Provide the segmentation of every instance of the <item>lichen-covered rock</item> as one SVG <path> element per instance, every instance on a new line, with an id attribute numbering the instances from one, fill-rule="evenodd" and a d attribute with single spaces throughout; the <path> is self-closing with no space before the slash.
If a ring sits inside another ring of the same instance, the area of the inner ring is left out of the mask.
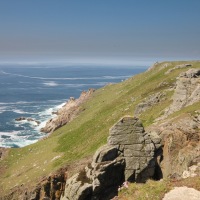
<path id="1" fill-rule="evenodd" d="M 121 154 L 120 156 L 124 158 L 126 165 L 124 175 L 125 173 L 125 180 L 131 181 L 144 182 L 149 178 L 153 177 L 156 163 L 154 155 L 155 150 L 155 146 L 150 137 L 145 131 L 143 126 L 140 120 L 135 117 L 125 116 L 114 125 L 110 130 L 110 135 L 108 139 L 108 145 L 119 145 L 119 147 Z"/>
<path id="2" fill-rule="evenodd" d="M 155 137 L 159 136 L 161 140 L 159 145 L 163 144 L 163 156 L 161 159 L 160 166 L 162 170 L 164 177 L 168 177 L 174 174 L 178 174 L 181 177 L 184 171 L 188 171 L 190 166 L 195 165 L 200 161 L 200 113 L 196 111 L 195 117 L 189 114 L 184 114 L 172 119 L 166 120 L 163 123 L 155 124 L 148 128 L 147 132 L 150 134 L 152 141 L 156 142 Z"/>
<path id="3" fill-rule="evenodd" d="M 164 100 L 165 98 L 165 94 L 160 92 L 157 93 L 152 95 L 151 95 L 144 99 L 144 101 L 140 103 L 136 106 L 134 114 L 135 116 L 139 116 L 139 115 L 158 103 Z"/>
<path id="4" fill-rule="evenodd" d="M 83 172 L 76 174 L 69 179 L 68 179 L 66 184 L 65 195 L 60 199 L 63 200 L 82 200 L 91 199 L 92 189 L 92 184 L 86 182 L 82 182 L 85 180 L 81 180 L 81 174 Z"/>
<path id="5" fill-rule="evenodd" d="M 200 71 L 199 69 L 191 68 L 189 70 L 180 74 L 179 77 L 177 77 L 176 85 L 173 97 L 172 98 L 173 102 L 172 103 L 169 107 L 165 109 L 164 115 L 157 119 L 157 120 L 161 120 L 166 118 L 171 114 L 182 109 L 182 108 L 193 104 L 196 102 L 200 101 Z"/>
<path id="6" fill-rule="evenodd" d="M 143 126 L 141 122 L 138 118 L 129 116 L 125 116 L 116 123 L 110 130 L 108 140 L 108 144 L 101 147 L 97 150 L 93 157 L 91 165 L 87 166 L 83 171 L 69 179 L 67 183 L 64 196 L 61 200 L 106 200 L 110 199 L 116 195 L 119 187 L 125 181 L 144 182 L 148 179 L 154 177 L 155 173 L 155 169 L 157 165 L 157 160 L 155 156 L 156 148 L 155 144 L 159 146 L 159 136 L 154 134 L 154 142 L 152 141 L 150 136 L 145 131 Z"/>
<path id="7" fill-rule="evenodd" d="M 117 158 L 118 156 L 118 148 L 117 146 L 105 145 L 101 147 L 95 152 L 95 153 L 93 157 L 93 161 L 92 164 L 108 161 L 111 161 Z"/>
<path id="8" fill-rule="evenodd" d="M 108 199 L 108 196 L 113 194 L 109 194 L 110 192 L 110 188 L 113 188 L 114 195 L 112 196 L 116 195 L 115 191 L 117 191 L 118 186 L 122 184 L 124 180 L 124 173 L 125 163 L 123 158 L 118 158 L 114 160 L 113 161 L 107 162 L 96 163 L 93 169 L 93 180 L 92 178 L 93 186 L 93 199 Z"/>

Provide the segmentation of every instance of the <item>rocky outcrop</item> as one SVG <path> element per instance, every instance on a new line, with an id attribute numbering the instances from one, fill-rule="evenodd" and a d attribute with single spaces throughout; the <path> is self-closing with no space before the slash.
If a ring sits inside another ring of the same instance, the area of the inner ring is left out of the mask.
<path id="1" fill-rule="evenodd" d="M 143 102 L 138 104 L 135 109 L 134 114 L 135 116 L 139 116 L 140 114 L 144 112 L 150 108 L 154 105 L 158 104 L 159 103 L 165 99 L 165 94 L 161 92 L 158 92 L 158 93 L 151 95 L 146 98 L 145 98 Z"/>
<path id="2" fill-rule="evenodd" d="M 200 112 L 196 110 L 196 114 L 193 116 L 189 114 L 185 114 L 170 120 L 166 120 L 162 123 L 157 124 L 152 126 L 147 129 L 147 131 L 153 138 L 153 135 L 159 137 L 163 146 L 163 153 L 162 162 L 160 162 L 160 166 L 162 170 L 164 177 L 168 177 L 176 173 L 180 178 L 184 171 L 188 171 L 190 166 L 197 165 L 200 161 Z"/>
<path id="3" fill-rule="evenodd" d="M 180 69 L 190 67 L 193 65 L 188 63 L 186 64 L 176 65 L 175 67 L 171 68 L 166 72 L 165 71 L 165 75 L 169 74 L 170 73 L 177 69 Z"/>
<path id="4" fill-rule="evenodd" d="M 160 142 L 160 138 L 154 136 L 154 143 L 150 137 L 145 131 L 142 124 L 139 119 L 135 117 L 125 116 L 116 123 L 110 130 L 108 140 L 108 144 L 101 147 L 97 150 L 93 157 L 92 163 L 80 172 L 72 177 L 68 180 L 66 185 L 65 194 L 62 200 L 102 200 L 110 199 L 117 194 L 117 189 L 124 181 L 139 182 L 144 182 L 150 178 L 154 178 L 155 174 L 155 170 L 157 166 L 156 154 L 156 150 L 161 147 Z"/>
<path id="5" fill-rule="evenodd" d="M 158 119 L 159 120 L 164 119 L 171 114 L 175 112 L 180 110 L 185 107 L 193 104 L 196 102 L 200 101 L 200 69 L 196 69 L 192 68 L 187 71 L 182 73 L 181 73 L 177 79 L 174 94 L 172 98 L 173 102 L 172 103 L 169 107 L 165 109 L 165 112 L 163 116 Z"/>
<path id="6" fill-rule="evenodd" d="M 152 71 L 150 70 L 158 69 L 159 71 L 168 67 L 172 65 L 173 64 L 165 62 L 161 64 L 162 63 L 156 62 L 155 64 L 150 67 L 149 67 L 147 71 Z"/>
<path id="7" fill-rule="evenodd" d="M 33 122 L 37 125 L 41 124 L 39 123 L 41 122 L 32 118 L 23 117 L 19 117 L 19 118 L 14 119 L 17 121 L 24 121 Z"/>
<path id="8" fill-rule="evenodd" d="M 200 176 L 200 163 L 199 161 L 196 165 L 193 165 L 188 168 L 188 170 L 185 170 L 182 174 L 182 178 L 186 178 L 191 177 Z M 199 160 L 200 161 L 200 157 Z"/>
<path id="9" fill-rule="evenodd" d="M 89 91 L 83 91 L 78 99 L 76 99 L 72 97 L 68 100 L 66 104 L 56 112 L 57 116 L 55 118 L 51 119 L 46 123 L 45 127 L 41 128 L 41 132 L 48 133 L 50 133 L 62 126 L 66 124 L 72 120 L 81 112 L 80 107 L 80 105 L 86 101 L 94 92 L 96 90 L 92 89 L 87 90 Z"/>
<path id="10" fill-rule="evenodd" d="M 65 195 L 64 194 L 65 186 L 67 178 L 67 169 L 65 169 L 63 168 L 52 174 L 47 177 L 43 177 L 43 179 L 38 183 L 34 189 L 33 188 L 23 184 L 15 187 L 10 190 L 10 194 L 7 195 L 2 198 L 0 196 L 0 200 L 14 200 L 18 199 L 27 200 L 60 200 L 61 196 Z"/>
<path id="11" fill-rule="evenodd" d="M 130 117 L 128 116 L 123 118 L 113 126 L 110 130 L 110 135 L 108 139 L 108 145 L 118 145 L 120 156 L 124 158 L 126 163 L 125 172 L 125 180 L 129 181 L 144 182 L 149 178 L 154 175 L 155 159 L 154 154 L 156 149 L 154 144 L 150 137 L 145 131 L 143 126 L 140 120 L 135 117 Z M 160 141 L 155 142 L 158 144 Z"/>

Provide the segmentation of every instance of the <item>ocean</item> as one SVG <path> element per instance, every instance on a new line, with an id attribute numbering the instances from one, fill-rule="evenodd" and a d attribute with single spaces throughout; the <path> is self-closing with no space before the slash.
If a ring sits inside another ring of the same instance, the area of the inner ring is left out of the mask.
<path id="1" fill-rule="evenodd" d="M 44 126 L 47 120 L 53 116 L 52 112 L 57 110 L 71 97 L 78 98 L 83 90 L 88 90 L 89 88 L 93 88 L 97 89 L 104 86 L 109 83 L 115 83 L 123 81 L 132 76 L 141 72 L 145 71 L 147 67 L 140 67 L 134 66 L 132 67 L 108 66 L 47 66 L 43 65 L 39 66 L 14 65 L 10 66 L 6 65 L 0 65 L 0 147 L 12 147 L 16 148 L 25 146 L 34 143 L 46 135 L 40 132 L 40 128 Z M 34 119 L 42 123 L 38 125 L 33 121 L 24 120 L 22 121 L 16 121 L 15 118 L 24 117 Z"/>

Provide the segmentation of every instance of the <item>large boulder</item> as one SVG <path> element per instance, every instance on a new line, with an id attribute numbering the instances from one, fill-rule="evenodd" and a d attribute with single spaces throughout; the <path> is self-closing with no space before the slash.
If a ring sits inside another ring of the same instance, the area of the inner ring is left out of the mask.
<path id="1" fill-rule="evenodd" d="M 146 133 L 143 126 L 141 122 L 138 118 L 129 116 L 125 116 L 116 123 L 110 130 L 108 140 L 108 144 L 101 147 L 97 150 L 93 157 L 92 163 L 86 167 L 80 172 L 72 177 L 68 180 L 66 185 L 65 194 L 62 200 L 106 200 L 110 199 L 116 195 L 118 187 L 121 186 L 124 181 L 139 182 L 145 182 L 148 178 L 153 178 L 155 174 L 155 170 L 157 166 L 157 161 L 155 155 L 156 149 L 156 145 L 159 146 L 159 142 L 158 135 L 154 137 L 155 144 L 151 139 L 150 135 Z"/>
<path id="2" fill-rule="evenodd" d="M 118 145 L 119 150 L 120 152 L 120 156 L 124 158 L 126 165 L 124 174 L 127 181 L 145 182 L 148 178 L 152 178 L 154 176 L 154 172 L 156 161 L 154 155 L 155 150 L 155 146 L 150 137 L 145 131 L 143 126 L 140 120 L 135 117 L 125 116 L 116 123 L 110 130 L 110 135 L 108 138 L 108 145 Z"/>

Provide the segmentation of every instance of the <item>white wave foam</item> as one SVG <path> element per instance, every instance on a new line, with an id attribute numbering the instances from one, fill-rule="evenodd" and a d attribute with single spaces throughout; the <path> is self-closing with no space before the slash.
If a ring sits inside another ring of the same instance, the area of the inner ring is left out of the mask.
<path id="1" fill-rule="evenodd" d="M 39 131 L 35 136 L 32 132 L 25 130 L 21 131 L 17 131 L 5 132 L 0 132 L 0 146 L 3 147 L 23 147 L 31 144 L 37 142 L 40 138 L 44 136 L 45 135 L 39 134 L 38 135 Z"/>
<path id="2" fill-rule="evenodd" d="M 50 108 L 46 109 L 46 110 L 39 113 L 39 116 L 51 116 L 53 111 L 53 108 Z"/>
<path id="3" fill-rule="evenodd" d="M 16 146 L 19 147 L 23 147 L 34 143 L 38 141 L 38 139 L 34 140 L 30 140 L 20 138 L 13 140 L 9 141 L 1 139 L 0 140 L 0 146 L 3 147 L 7 148 L 16 147 Z"/>
<path id="4" fill-rule="evenodd" d="M 39 125 L 38 124 L 37 122 L 33 120 L 34 121 L 25 119 L 23 120 L 17 121 L 14 123 L 23 124 L 30 124 L 32 128 L 33 126 L 33 128 Z M 17 125 L 18 124 L 14 125 L 17 126 Z"/>
<path id="5" fill-rule="evenodd" d="M 52 102 L 56 103 L 65 102 L 67 100 L 65 99 L 62 99 L 58 100 L 47 100 L 48 102 Z"/>
<path id="6" fill-rule="evenodd" d="M 16 137 L 17 134 L 21 132 L 19 131 L 12 131 L 10 132 L 0 132 L 0 137 L 3 135 L 11 137 Z"/>
<path id="7" fill-rule="evenodd" d="M 42 77 L 28 76 L 20 74 L 10 73 L 3 71 L 1 72 L 4 74 L 9 75 L 22 77 L 34 79 L 47 80 L 89 80 L 104 79 L 115 79 L 128 78 L 132 76 L 110 76 L 94 77 L 63 77 L 59 78 L 53 77 Z"/>
<path id="8" fill-rule="evenodd" d="M 59 85 L 59 84 L 53 81 L 49 81 L 51 82 L 44 82 L 43 84 L 47 86 L 54 87 Z"/>
<path id="9" fill-rule="evenodd" d="M 57 115 L 52 113 L 57 111 L 65 105 L 67 100 L 65 100 L 64 103 L 62 103 L 53 107 L 49 108 L 44 111 L 39 113 L 39 117 L 41 120 L 42 122 L 38 125 L 40 126 L 35 127 L 35 128 L 36 131 L 40 132 L 40 129 L 44 127 L 45 127 L 46 124 L 50 118 L 55 117 L 57 117 L 55 116 Z"/>
<path id="10" fill-rule="evenodd" d="M 20 104 L 27 104 L 31 102 L 26 102 L 20 101 L 18 102 L 0 102 L 0 105 L 7 105 Z"/>
<path id="11" fill-rule="evenodd" d="M 27 112 L 23 111 L 19 109 L 15 109 L 13 110 L 12 111 L 19 114 L 30 114 Z"/>
<path id="12" fill-rule="evenodd" d="M 38 132 L 40 132 L 41 128 L 45 127 L 48 120 L 49 119 L 46 120 L 41 122 L 39 126 L 35 127 L 35 130 Z"/>
<path id="13" fill-rule="evenodd" d="M 62 103 L 54 108 L 56 109 L 54 110 L 57 110 L 63 107 L 66 103 Z"/>
<path id="14" fill-rule="evenodd" d="M 4 113 L 3 112 L 7 111 L 7 106 L 1 106 L 0 109 L 0 113 Z"/>
<path id="15" fill-rule="evenodd" d="M 0 105 L 12 105 L 19 104 L 17 105 L 30 104 L 39 104 L 37 105 L 44 103 L 46 104 L 46 101 L 20 101 L 16 102 L 0 102 Z M 62 102 L 66 99 L 62 99 L 60 100 L 47 100 L 50 102 Z"/>

